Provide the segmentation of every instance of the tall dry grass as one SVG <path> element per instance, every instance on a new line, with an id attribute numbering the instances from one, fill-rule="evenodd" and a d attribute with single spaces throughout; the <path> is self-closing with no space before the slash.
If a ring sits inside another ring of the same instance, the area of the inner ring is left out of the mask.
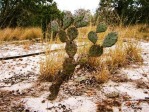
<path id="1" fill-rule="evenodd" d="M 41 28 L 37 27 L 25 28 L 18 27 L 16 28 L 10 28 L 0 29 L 0 41 L 6 41 L 19 40 L 34 39 L 38 38 L 42 38 L 42 32 Z"/>
<path id="2" fill-rule="evenodd" d="M 135 63 L 141 62 L 143 61 L 141 55 L 141 49 L 138 43 L 126 42 L 125 43 L 119 42 L 121 43 L 117 42 L 119 43 L 113 48 L 114 49 L 108 50 L 108 52 L 97 58 L 92 57 L 88 62 L 92 66 L 96 67 L 97 71 L 94 75 L 97 81 L 101 83 L 107 82 L 109 80 L 110 74 L 114 74 L 118 69 L 122 67 L 126 67 L 132 63 L 134 64 Z"/>
<path id="3" fill-rule="evenodd" d="M 64 59 L 65 53 L 63 52 L 59 52 L 61 53 L 54 53 L 46 54 L 45 58 L 40 61 L 40 72 L 39 79 L 42 81 L 53 81 L 54 77 L 57 75 L 60 70 L 62 70 L 62 67 Z"/>
<path id="4" fill-rule="evenodd" d="M 130 64 L 133 63 L 137 62 L 141 62 L 143 61 L 141 55 L 141 49 L 139 45 L 139 43 L 135 42 L 137 43 L 131 42 L 125 42 L 123 43 L 122 42 L 118 43 L 115 47 L 115 49 L 110 50 L 109 54 L 110 58 L 107 58 L 106 64 L 109 66 L 109 70 L 112 72 L 119 68 L 120 67 L 125 67 Z"/>
<path id="5" fill-rule="evenodd" d="M 50 51 L 52 47 L 52 43 L 54 42 L 50 41 L 45 45 L 45 50 L 46 52 L 44 57 L 42 59 L 41 57 L 40 66 L 40 71 L 39 80 L 44 81 L 53 81 L 55 77 L 58 73 L 61 69 L 62 71 L 63 65 L 63 64 L 66 54 L 64 50 L 62 50 L 51 52 Z"/>
<path id="6" fill-rule="evenodd" d="M 128 39 L 136 39 L 141 40 L 139 39 L 147 40 L 148 42 L 149 38 L 149 25 L 145 24 L 135 24 L 137 25 L 121 26 L 123 25 L 115 26 L 109 25 L 107 31 L 102 33 L 99 33 L 98 36 L 99 40 L 98 38 L 98 43 L 101 43 L 102 40 L 109 32 L 114 31 L 118 32 L 120 38 L 124 39 L 128 38 L 126 39 L 130 38 Z M 89 27 L 84 27 L 79 29 L 79 34 L 78 39 L 79 43 L 80 41 L 82 42 L 87 41 L 88 43 L 87 35 L 89 31 L 94 31 L 96 30 L 96 26 L 87 26 Z"/>
<path id="7" fill-rule="evenodd" d="M 107 67 L 107 66 L 102 64 L 102 66 L 101 64 L 99 68 L 101 68 L 95 73 L 94 74 L 94 75 L 96 79 L 99 83 L 104 83 L 108 81 L 110 76 L 110 72 Z"/>
<path id="8" fill-rule="evenodd" d="M 111 30 L 115 30 L 115 31 L 119 32 L 120 36 L 120 37 L 125 38 L 136 39 L 140 40 L 141 39 L 145 40 L 149 40 L 149 26 L 146 24 L 137 24 L 135 25 L 123 26 L 111 27 Z"/>

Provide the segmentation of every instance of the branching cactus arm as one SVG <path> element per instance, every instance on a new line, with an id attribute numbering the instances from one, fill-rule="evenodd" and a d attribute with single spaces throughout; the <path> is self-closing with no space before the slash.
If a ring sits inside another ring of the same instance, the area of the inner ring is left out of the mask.
<path id="1" fill-rule="evenodd" d="M 112 32 L 107 35 L 104 40 L 102 44 L 103 45 L 99 45 L 97 44 L 98 36 L 97 38 L 97 33 L 101 33 L 106 31 L 107 29 L 107 25 L 105 23 L 102 23 L 98 24 L 96 28 L 96 32 L 92 31 L 91 30 L 88 34 L 88 38 L 94 45 L 91 46 L 89 50 L 89 57 L 98 57 L 102 55 L 103 53 L 103 48 L 107 47 L 111 47 L 112 46 L 117 42 L 118 38 L 118 36 L 116 32 Z"/>

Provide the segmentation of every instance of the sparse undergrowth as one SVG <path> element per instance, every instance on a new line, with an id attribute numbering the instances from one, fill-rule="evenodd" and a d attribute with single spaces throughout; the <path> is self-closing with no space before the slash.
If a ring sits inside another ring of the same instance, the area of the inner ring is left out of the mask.
<path id="1" fill-rule="evenodd" d="M 142 63 L 143 60 L 141 56 L 141 49 L 138 42 L 134 41 L 136 42 L 125 42 L 120 39 L 118 43 L 110 50 L 109 49 L 105 49 L 105 54 L 100 57 L 88 57 L 87 53 L 88 53 L 90 44 L 88 44 L 79 48 L 77 54 L 79 56 L 78 58 L 79 64 L 83 65 L 82 66 L 88 65 L 91 67 L 87 67 L 90 69 L 95 70 L 97 71 L 94 73 L 94 75 L 96 79 L 99 83 L 103 83 L 108 81 L 111 75 L 112 74 L 113 74 L 121 67 L 126 67 L 132 63 Z M 62 64 L 64 60 L 64 52 L 62 55 L 61 53 L 52 57 L 52 55 L 47 56 L 45 60 L 46 61 L 41 62 L 40 73 L 41 73 L 40 78 L 42 80 L 48 81 L 52 81 L 51 79 L 57 74 L 60 69 L 62 69 Z M 127 80 L 127 78 L 123 77 L 124 79 L 126 82 Z M 91 69 L 94 68 L 96 69 Z M 117 79 L 112 79 L 115 80 Z M 58 58 L 55 58 L 56 57 Z"/>
<path id="2" fill-rule="evenodd" d="M 112 46 L 117 42 L 118 38 L 118 34 L 115 32 L 108 33 L 102 42 L 98 43 L 98 37 L 97 33 L 101 33 L 106 31 L 107 29 L 107 25 L 103 23 L 99 23 L 101 24 L 97 25 L 96 32 L 91 30 L 88 34 L 88 38 L 91 42 L 92 43 L 90 48 L 86 47 L 88 49 L 82 48 L 85 50 L 83 51 L 88 51 L 88 53 L 84 52 L 83 54 L 88 55 L 84 57 L 82 57 L 77 61 L 79 62 L 75 62 L 74 57 L 77 52 L 77 46 L 74 42 L 73 40 L 77 37 L 78 33 L 78 30 L 74 27 L 69 27 L 66 33 L 64 30 L 60 30 L 59 33 L 59 38 L 62 43 L 66 42 L 65 50 L 69 57 L 70 58 L 65 58 L 65 62 L 62 58 L 57 57 L 56 60 L 53 60 L 53 57 L 49 56 L 44 63 L 41 63 L 41 71 L 40 69 L 41 74 L 39 78 L 42 80 L 49 81 L 53 81 L 52 85 L 49 89 L 51 93 L 47 99 L 51 100 L 55 99 L 58 94 L 61 84 L 65 81 L 67 76 L 71 77 L 73 73 L 76 65 L 79 64 L 82 66 L 88 65 L 88 69 L 93 68 L 92 70 L 96 72 L 93 75 L 99 83 L 103 83 L 107 82 L 110 78 L 110 74 L 112 74 L 116 72 L 120 67 L 125 67 L 131 63 L 138 62 L 142 62 L 141 51 L 137 43 L 134 44 L 133 41 L 128 42 L 124 42 L 122 39 L 114 46 L 112 50 L 108 48 Z M 61 60 L 61 64 L 57 59 L 57 58 Z M 60 64 L 56 64 L 57 61 Z M 82 50 L 80 50 L 79 55 L 81 51 L 82 53 Z M 60 70 L 63 68 L 62 72 Z M 101 55 L 104 54 L 103 56 Z"/>
<path id="3" fill-rule="evenodd" d="M 79 60 L 85 59 L 81 62 L 88 64 L 90 66 L 94 67 L 96 71 L 94 74 L 95 77 L 98 82 L 103 83 L 108 81 L 110 77 L 110 74 L 112 74 L 116 73 L 118 69 L 122 67 L 126 67 L 132 63 L 142 63 L 143 60 L 141 56 L 141 49 L 138 43 L 136 42 L 125 42 L 119 41 L 112 50 L 108 50 L 107 48 L 107 52 L 105 54 L 100 57 L 97 57 L 83 58 Z M 128 79 L 123 77 L 126 82 L 127 80 Z M 116 80 L 115 78 L 114 80 Z"/>

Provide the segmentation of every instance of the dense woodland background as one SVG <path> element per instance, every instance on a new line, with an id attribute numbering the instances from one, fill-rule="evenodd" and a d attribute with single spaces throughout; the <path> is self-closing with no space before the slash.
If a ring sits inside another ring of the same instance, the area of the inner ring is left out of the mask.
<path id="1" fill-rule="evenodd" d="M 1 0 L 0 3 L 0 28 L 2 29 L 8 27 L 35 27 L 37 26 L 42 28 L 43 32 L 46 31 L 47 25 L 53 20 L 61 21 L 63 16 L 63 12 L 58 9 L 57 6 L 56 2 L 52 0 Z M 149 1 L 147 0 L 100 0 L 99 5 L 97 8 L 96 13 L 93 15 L 89 15 L 91 18 L 93 26 L 94 25 L 98 23 L 103 21 L 109 24 L 113 24 L 117 25 L 122 24 L 124 25 L 142 23 L 149 23 Z M 89 13 L 89 10 L 85 12 Z"/>

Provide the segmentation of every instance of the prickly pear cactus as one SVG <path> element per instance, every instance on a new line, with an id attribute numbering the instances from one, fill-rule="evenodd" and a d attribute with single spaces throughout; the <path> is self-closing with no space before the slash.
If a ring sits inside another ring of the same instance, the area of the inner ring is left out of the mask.
<path id="1" fill-rule="evenodd" d="M 84 18 L 85 14 L 84 12 L 76 12 L 76 13 L 73 18 L 74 18 L 74 21 L 75 23 L 82 20 Z"/>
<path id="2" fill-rule="evenodd" d="M 107 47 L 111 47 L 112 46 L 117 42 L 118 36 L 116 32 L 112 32 L 107 35 L 104 40 L 102 44 L 102 45 L 95 44 L 97 43 L 97 40 L 98 38 L 96 33 L 98 33 L 105 32 L 107 28 L 106 24 L 102 23 L 98 24 L 100 25 L 97 25 L 96 31 L 97 32 L 91 31 L 88 33 L 88 38 L 94 45 L 91 46 L 89 50 L 89 56 L 92 57 L 98 57 L 102 55 L 103 53 L 103 48 Z"/>
<path id="3" fill-rule="evenodd" d="M 78 31 L 76 27 L 70 27 L 69 29 L 68 27 L 67 34 L 68 36 L 70 41 L 73 41 L 78 35 Z"/>
<path id="4" fill-rule="evenodd" d="M 116 32 L 112 32 L 108 34 L 105 38 L 102 45 L 104 47 L 110 47 L 114 45 L 117 41 L 118 40 L 118 36 Z"/>
<path id="5" fill-rule="evenodd" d="M 74 43 L 74 39 L 78 36 L 78 31 L 76 27 L 70 27 L 73 22 L 72 15 L 70 12 L 65 12 L 63 20 L 63 24 L 62 28 L 59 32 L 59 38 L 61 42 L 66 42 L 65 50 L 69 57 L 65 59 L 64 63 L 63 64 L 63 69 L 61 73 L 57 75 L 59 76 L 55 78 L 55 81 L 49 89 L 51 93 L 48 98 L 49 100 L 53 100 L 56 99 L 57 95 L 58 95 L 59 89 L 61 85 L 63 82 L 64 81 L 69 79 L 74 72 L 76 65 L 76 61 L 75 63 L 74 57 L 77 52 L 77 46 L 75 42 Z M 83 17 L 82 16 L 77 18 L 76 18 L 74 26 L 78 23 L 78 24 L 77 27 L 80 27 L 88 25 L 83 21 L 82 22 Z M 66 34 L 65 29 L 67 29 L 67 33 Z M 77 22 L 81 22 L 79 23 Z M 57 89 L 54 89 L 55 88 Z"/>
<path id="6" fill-rule="evenodd" d="M 80 21 L 84 18 L 85 14 L 85 10 L 83 9 L 79 9 L 75 11 L 74 16 L 73 15 L 74 21 L 75 23 Z"/>
<path id="7" fill-rule="evenodd" d="M 97 25 L 96 32 L 97 33 L 105 32 L 107 29 L 107 25 L 105 23 L 101 23 Z"/>
<path id="8" fill-rule="evenodd" d="M 63 29 L 65 29 L 69 27 L 73 22 L 73 17 L 71 13 L 71 12 L 68 11 L 64 13 L 63 24 Z"/>
<path id="9" fill-rule="evenodd" d="M 94 44 L 96 44 L 98 37 L 96 33 L 97 32 L 91 31 L 88 33 L 88 39 Z"/>
<path id="10" fill-rule="evenodd" d="M 103 47 L 99 45 L 92 45 L 89 50 L 89 56 L 92 57 L 98 57 L 102 55 L 103 53 Z"/>
<path id="11" fill-rule="evenodd" d="M 75 42 L 71 41 L 67 41 L 69 42 L 66 42 L 66 46 L 65 47 L 66 53 L 67 53 L 69 57 L 74 57 L 75 53 L 76 55 L 77 49 L 77 44 L 76 46 Z"/>
<path id="12" fill-rule="evenodd" d="M 63 41 L 63 43 L 68 41 L 67 35 L 65 31 L 64 30 L 60 30 L 58 34 L 59 34 L 59 38 L 62 43 Z"/>

